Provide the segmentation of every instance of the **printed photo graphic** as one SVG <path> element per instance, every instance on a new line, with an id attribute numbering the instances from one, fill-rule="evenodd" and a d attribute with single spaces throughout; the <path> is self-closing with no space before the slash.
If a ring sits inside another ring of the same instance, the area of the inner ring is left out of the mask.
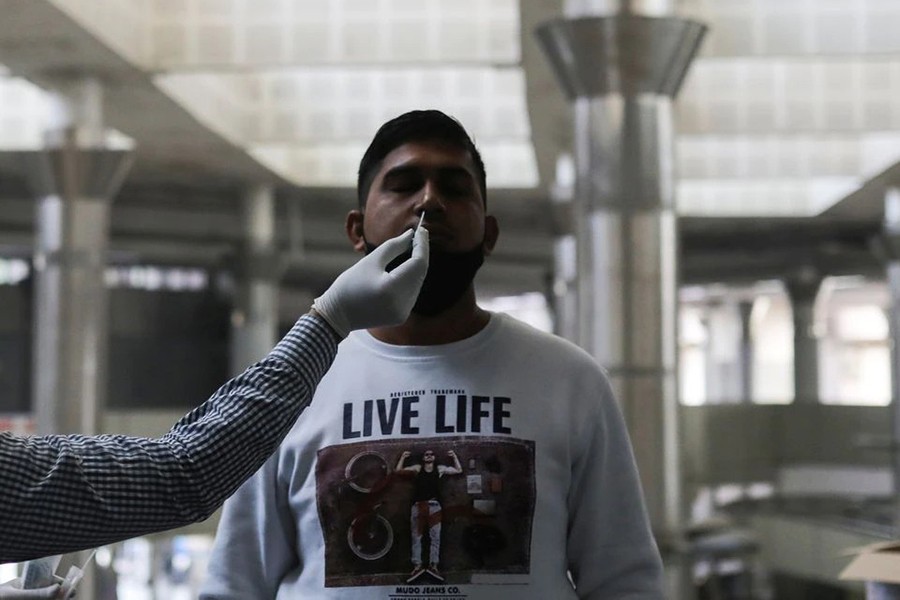
<path id="1" fill-rule="evenodd" d="M 534 442 L 502 438 L 468 436 L 385 440 L 333 446 L 319 450 L 316 471 L 318 511 L 325 538 L 326 587 L 381 585 L 427 585 L 470 583 L 473 574 L 520 575 L 530 572 L 530 541 L 535 498 Z"/>

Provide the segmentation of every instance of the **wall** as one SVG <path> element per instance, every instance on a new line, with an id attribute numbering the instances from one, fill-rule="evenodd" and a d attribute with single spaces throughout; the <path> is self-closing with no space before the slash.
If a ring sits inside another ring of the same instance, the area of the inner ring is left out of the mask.
<path id="1" fill-rule="evenodd" d="M 31 346 L 30 332 L 31 322 L 30 289 L 23 285 L 0 285 L 0 413 L 16 413 L 27 412 L 30 406 Z"/>
<path id="2" fill-rule="evenodd" d="M 685 480 L 689 486 L 776 480 L 779 467 L 797 464 L 855 465 L 861 467 L 887 467 L 890 463 L 889 453 L 879 445 L 890 436 L 891 415 L 889 407 L 809 405 L 711 405 L 682 407 Z"/>

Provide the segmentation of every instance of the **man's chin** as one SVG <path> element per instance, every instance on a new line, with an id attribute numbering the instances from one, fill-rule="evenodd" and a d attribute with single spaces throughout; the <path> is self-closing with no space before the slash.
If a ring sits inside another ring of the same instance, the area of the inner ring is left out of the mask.
<path id="1" fill-rule="evenodd" d="M 411 313 L 421 318 L 439 318 L 445 314 L 459 302 L 459 297 L 451 303 L 447 305 L 446 301 L 438 303 L 424 302 L 420 300 L 415 304 L 411 311 Z"/>

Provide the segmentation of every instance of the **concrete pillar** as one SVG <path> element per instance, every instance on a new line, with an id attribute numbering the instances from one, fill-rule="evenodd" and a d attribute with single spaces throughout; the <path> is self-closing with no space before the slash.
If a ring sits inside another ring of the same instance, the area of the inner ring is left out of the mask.
<path id="1" fill-rule="evenodd" d="M 721 344 L 722 329 L 719 325 L 720 320 L 721 300 L 716 299 L 708 301 L 704 306 L 703 313 L 703 320 L 706 330 L 706 343 L 704 349 L 705 375 L 705 404 L 718 404 L 723 402 L 724 395 L 722 388 L 723 379 L 720 366 L 718 349 Z"/>
<path id="2" fill-rule="evenodd" d="M 823 279 L 813 268 L 802 270 L 785 279 L 785 286 L 791 301 L 794 332 L 794 402 L 799 403 L 819 403 L 819 378 L 818 341 L 815 325 L 815 302 Z"/>
<path id="3" fill-rule="evenodd" d="M 573 229 L 572 207 L 573 199 L 574 174 L 572 170 L 571 158 L 560 157 L 557 163 L 557 176 L 551 191 L 554 236 L 553 247 L 554 268 L 553 272 L 552 293 L 554 317 L 554 333 L 577 344 L 582 344 L 581 334 L 578 326 L 577 297 L 577 268 L 576 241 Z"/>
<path id="4" fill-rule="evenodd" d="M 567 96 L 574 103 L 576 182 L 574 214 L 579 283 L 578 300 L 579 326 L 588 337 L 583 345 L 608 370 L 629 427 L 652 525 L 663 553 L 676 553 L 681 544 L 685 507 L 680 478 L 677 387 L 677 261 L 678 251 L 674 195 L 672 103 L 706 28 L 697 22 L 667 17 L 648 17 L 635 14 L 638 2 L 606 3 L 611 14 L 554 20 L 539 26 L 536 34 Z M 567 14 L 578 14 L 585 3 L 572 3 Z"/>
<path id="5" fill-rule="evenodd" d="M 900 528 L 900 188 L 893 187 L 886 190 L 885 197 L 883 229 L 887 261 L 887 280 L 890 296 L 889 320 L 891 343 L 891 373 L 892 377 L 891 392 L 892 437 L 890 445 L 892 460 L 894 488 L 894 529 Z"/>
<path id="6" fill-rule="evenodd" d="M 577 344 L 582 344 L 581 333 L 578 327 L 577 312 L 576 245 L 574 234 L 558 235 L 553 241 L 554 253 L 553 305 L 554 309 L 554 333 Z"/>
<path id="7" fill-rule="evenodd" d="M 707 402 L 711 404 L 730 404 L 739 402 L 742 392 L 741 375 L 741 330 L 737 305 L 729 298 L 713 298 L 706 306 L 707 341 L 706 352 L 707 367 L 706 374 Z"/>
<path id="8" fill-rule="evenodd" d="M 113 143 L 111 134 L 103 125 L 102 88 L 96 79 L 78 78 L 59 82 L 52 94 L 52 113 L 43 150 L 20 153 L 27 179 L 37 203 L 34 263 L 33 407 L 37 434 L 68 433 L 96 434 L 100 432 L 100 421 L 107 385 L 108 337 L 108 295 L 104 278 L 109 237 L 110 205 L 131 165 L 131 144 Z M 94 568 L 89 565 L 79 586 L 79 597 L 91 598 L 95 596 Z M 83 551 L 75 561 L 78 565 L 86 563 L 91 553 Z"/>
<path id="9" fill-rule="evenodd" d="M 281 266 L 275 238 L 275 204 L 273 187 L 269 185 L 259 185 L 248 188 L 242 200 L 244 230 L 245 236 L 238 267 L 235 304 L 232 316 L 232 333 L 230 367 L 232 374 L 238 374 L 251 364 L 262 358 L 277 343 L 278 327 L 277 303 Z"/>
<path id="10" fill-rule="evenodd" d="M 109 233 L 110 204 L 131 163 L 131 148 L 113 146 L 102 121 L 102 86 L 93 78 L 61 82 L 53 95 L 53 118 L 46 134 L 46 145 L 42 150 L 21 153 L 28 181 L 37 201 L 36 230 L 34 257 L 35 287 L 34 305 L 33 402 L 37 433 L 98 433 L 99 415 L 106 392 L 107 334 L 107 292 L 104 279 Z"/>
<path id="11" fill-rule="evenodd" d="M 739 401 L 748 404 L 753 402 L 753 367 L 754 353 L 751 322 L 752 312 L 754 304 L 753 300 L 742 299 L 738 303 L 741 329 L 739 354 L 740 376 L 740 383 L 741 387 Z"/>

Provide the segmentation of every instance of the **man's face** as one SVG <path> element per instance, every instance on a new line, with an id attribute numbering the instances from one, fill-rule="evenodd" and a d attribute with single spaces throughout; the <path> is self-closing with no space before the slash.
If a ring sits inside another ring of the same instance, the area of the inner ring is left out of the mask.
<path id="1" fill-rule="evenodd" d="M 426 463 L 433 463 L 435 460 L 435 455 L 433 451 L 432 450 L 428 450 L 423 453 L 423 462 Z"/>
<path id="2" fill-rule="evenodd" d="M 475 166 L 468 151 L 441 142 L 407 142 L 386 155 L 370 187 L 364 212 L 352 211 L 347 223 L 348 233 L 357 251 L 364 251 L 366 242 L 376 246 L 416 225 L 422 212 L 426 213 L 424 224 L 429 231 L 432 248 L 448 252 L 460 252 L 469 251 L 481 244 L 486 255 L 490 253 L 496 240 L 496 221 L 485 213 L 485 203 L 479 187 Z"/>

